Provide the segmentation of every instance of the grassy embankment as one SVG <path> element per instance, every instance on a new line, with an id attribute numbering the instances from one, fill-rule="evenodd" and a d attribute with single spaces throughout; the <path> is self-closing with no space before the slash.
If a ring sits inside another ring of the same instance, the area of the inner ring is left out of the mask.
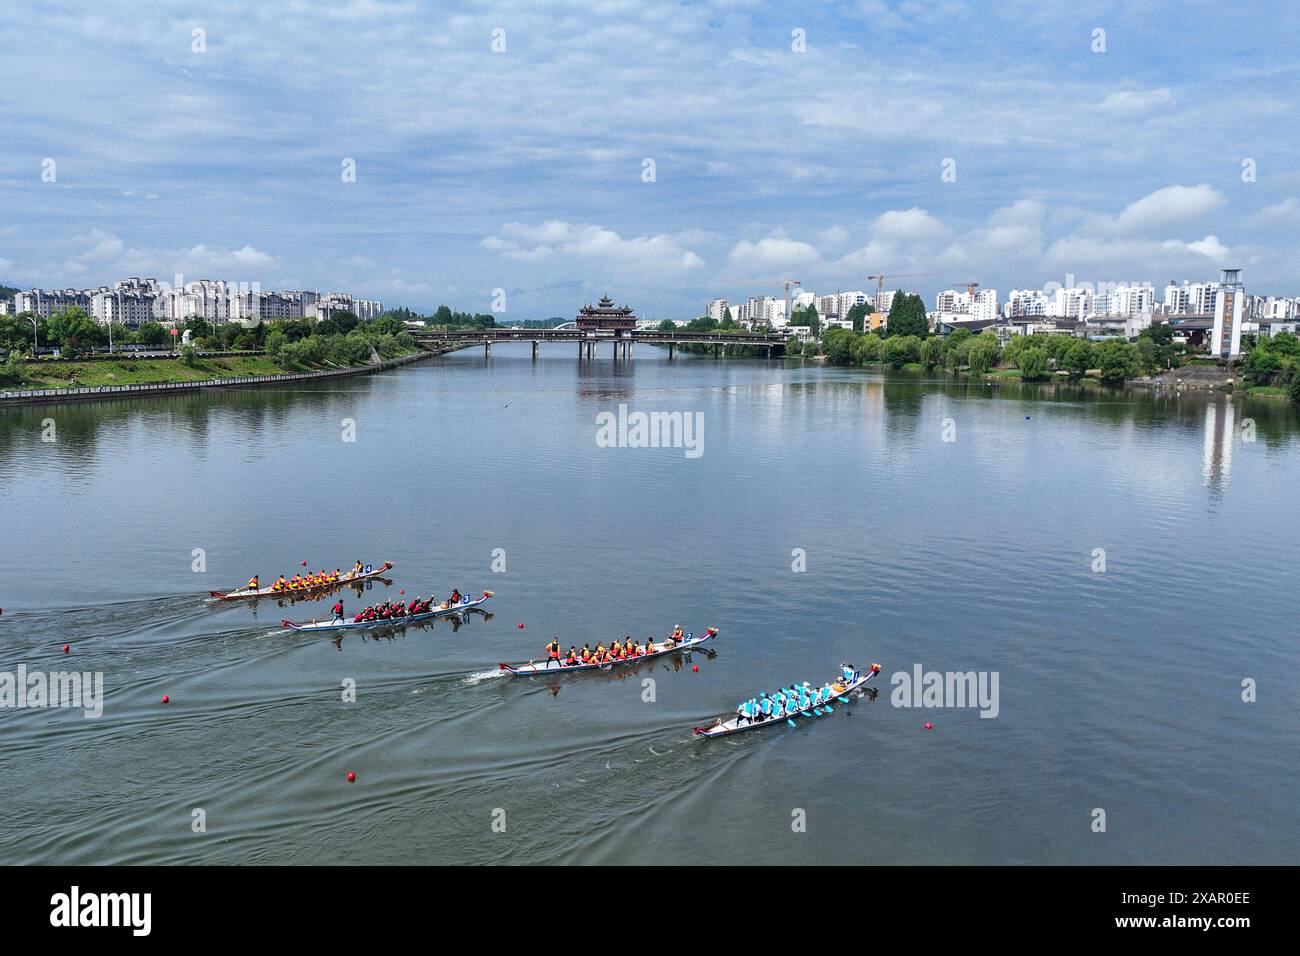
<path id="1" fill-rule="evenodd" d="M 58 362 L 27 363 L 27 381 L 22 384 L 6 384 L 0 381 L 0 391 L 31 389 L 128 385 L 203 381 L 212 379 L 251 376 L 273 375 L 334 369 L 340 367 L 328 364 L 319 367 L 297 366 L 282 369 L 267 355 L 198 358 L 191 368 L 178 359 L 123 359 L 114 361 Z"/>

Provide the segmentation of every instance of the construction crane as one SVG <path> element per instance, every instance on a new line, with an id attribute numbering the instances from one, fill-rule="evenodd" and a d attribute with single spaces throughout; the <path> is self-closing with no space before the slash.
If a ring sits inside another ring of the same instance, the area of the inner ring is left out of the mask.
<path id="1" fill-rule="evenodd" d="M 785 315 L 787 323 L 791 320 L 790 305 L 790 290 L 792 286 L 801 286 L 801 281 L 786 278 L 783 282 L 785 298 Z"/>
<path id="2" fill-rule="evenodd" d="M 975 290 L 979 288 L 980 284 L 979 282 L 966 282 L 964 283 L 960 283 L 966 285 L 967 293 L 972 302 L 974 302 L 975 296 Z"/>
<path id="3" fill-rule="evenodd" d="M 889 274 L 871 275 L 867 276 L 868 281 L 873 280 L 877 281 L 877 295 L 874 303 L 878 308 L 883 291 L 884 279 L 926 277 L 930 277 L 938 275 L 937 273 L 915 273 L 913 274 Z"/>

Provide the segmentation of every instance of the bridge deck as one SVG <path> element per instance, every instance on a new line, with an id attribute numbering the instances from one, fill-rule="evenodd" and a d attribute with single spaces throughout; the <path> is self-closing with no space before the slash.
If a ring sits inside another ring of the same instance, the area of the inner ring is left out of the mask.
<path id="1" fill-rule="evenodd" d="M 523 341 L 642 342 L 672 344 L 754 345 L 768 347 L 784 346 L 788 339 L 781 333 L 740 333 L 672 332 L 656 330 L 635 330 L 620 333 L 606 332 L 592 332 L 568 329 L 496 329 L 474 330 L 434 330 L 414 328 L 409 331 L 418 340 L 442 342 L 465 342 L 484 343 L 508 341 Z"/>

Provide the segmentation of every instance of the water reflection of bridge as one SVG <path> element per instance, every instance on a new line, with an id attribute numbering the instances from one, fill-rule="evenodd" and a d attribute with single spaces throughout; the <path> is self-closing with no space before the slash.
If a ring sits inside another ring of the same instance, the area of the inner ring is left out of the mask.
<path id="1" fill-rule="evenodd" d="M 576 342 L 580 359 L 595 359 L 598 344 L 612 343 L 614 359 L 631 359 L 635 343 L 643 343 L 668 346 L 670 361 L 679 345 L 700 344 L 713 346 L 715 357 L 726 346 L 743 345 L 763 350 L 767 359 L 785 354 L 786 337 L 780 333 L 737 333 L 646 330 L 596 331 L 571 328 L 542 329 L 499 329 L 440 331 L 411 328 L 411 334 L 421 343 L 456 346 L 483 345 L 486 355 L 490 355 L 493 343 L 527 341 L 532 343 L 532 357 L 537 360 L 540 344 L 544 342 Z"/>

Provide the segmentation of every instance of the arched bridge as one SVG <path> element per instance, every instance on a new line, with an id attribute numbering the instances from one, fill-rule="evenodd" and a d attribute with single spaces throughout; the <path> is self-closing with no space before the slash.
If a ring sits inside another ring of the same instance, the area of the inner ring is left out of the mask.
<path id="1" fill-rule="evenodd" d="M 574 328 L 548 329 L 499 328 L 480 330 L 455 330 L 447 331 L 411 328 L 410 332 L 421 344 L 462 346 L 482 344 L 489 355 L 493 343 L 523 341 L 531 341 L 536 359 L 541 342 L 576 342 L 580 358 L 594 358 L 598 344 L 612 343 L 614 358 L 630 359 L 636 342 L 668 346 L 670 360 L 674 357 L 677 346 L 685 344 L 713 345 L 717 355 L 725 345 L 744 345 L 764 349 L 768 358 L 784 354 L 787 337 L 780 333 L 740 333 L 634 330 L 616 332 L 579 330 Z"/>

